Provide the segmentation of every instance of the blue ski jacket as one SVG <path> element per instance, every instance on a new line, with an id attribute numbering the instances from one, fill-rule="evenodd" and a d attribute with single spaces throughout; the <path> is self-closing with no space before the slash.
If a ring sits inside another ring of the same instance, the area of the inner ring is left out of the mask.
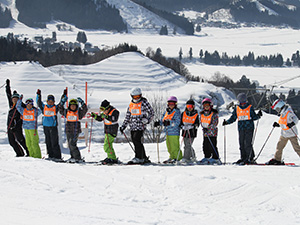
<path id="1" fill-rule="evenodd" d="M 47 107 L 49 108 L 56 107 L 55 112 L 56 110 L 56 115 L 54 116 L 44 116 L 42 120 L 42 122 L 43 126 L 48 127 L 53 127 L 57 126 L 57 120 L 58 106 L 56 105 L 50 105 L 46 104 Z M 45 104 L 42 102 L 41 97 L 40 95 L 37 95 L 36 99 L 38 106 L 41 110 L 44 115 L 44 112 Z"/>
<path id="2" fill-rule="evenodd" d="M 40 109 L 33 107 L 32 110 L 35 110 L 34 116 L 35 114 L 35 120 L 33 121 L 29 121 L 23 120 L 23 128 L 25 129 L 32 130 L 37 129 L 37 122 L 38 116 L 42 113 Z M 23 116 L 23 115 L 25 108 L 22 107 L 22 102 L 20 98 L 17 103 L 17 109 L 22 116 Z"/>

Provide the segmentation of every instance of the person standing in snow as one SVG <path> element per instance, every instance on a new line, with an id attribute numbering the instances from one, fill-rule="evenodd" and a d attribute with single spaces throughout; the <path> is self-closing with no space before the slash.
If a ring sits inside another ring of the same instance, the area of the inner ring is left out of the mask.
<path id="1" fill-rule="evenodd" d="M 142 97 L 142 92 L 140 88 L 133 88 L 130 93 L 132 99 L 127 110 L 125 118 L 121 127 L 120 128 L 120 132 L 123 133 L 128 124 L 131 132 L 131 138 L 134 145 L 135 156 L 132 160 L 127 163 L 131 164 L 139 164 L 150 163 L 150 161 L 146 154 L 144 146 L 142 142 L 142 137 L 147 125 L 151 122 L 154 116 L 154 112 L 153 109 L 146 98 Z"/>
<path id="2" fill-rule="evenodd" d="M 261 110 L 256 114 L 252 106 L 247 101 L 247 97 L 245 93 L 240 93 L 237 97 L 239 104 L 234 109 L 231 116 L 228 120 L 224 120 L 222 125 L 224 126 L 232 123 L 238 120 L 239 141 L 240 149 L 240 159 L 235 163 L 243 165 L 246 164 L 251 164 L 255 163 L 253 160 L 255 155 L 254 153 L 252 139 L 253 141 L 254 125 L 254 120 L 257 120 L 261 118 L 262 114 Z"/>
<path id="3" fill-rule="evenodd" d="M 37 91 L 37 102 L 38 106 L 42 111 L 44 116 L 42 122 L 43 120 L 43 126 L 45 137 L 46 146 L 49 159 L 54 161 L 61 160 L 61 150 L 59 144 L 58 132 L 57 125 L 58 125 L 57 120 L 58 107 L 55 104 L 55 97 L 52 95 L 48 95 L 47 98 L 47 103 L 46 105 L 42 102 L 41 91 L 39 88 Z"/>
<path id="4" fill-rule="evenodd" d="M 194 140 L 197 136 L 197 129 L 199 126 L 199 117 L 198 112 L 195 108 L 195 103 L 193 99 L 191 99 L 186 102 L 186 106 L 185 110 L 181 115 L 181 120 L 180 127 L 182 127 L 182 135 L 184 143 L 184 152 L 183 156 L 182 161 L 188 163 L 194 160 L 196 160 L 196 157 L 195 152 L 192 146 Z"/>
<path id="5" fill-rule="evenodd" d="M 281 127 L 281 135 L 277 144 L 275 155 L 273 159 L 272 159 L 268 162 L 265 164 L 272 165 L 283 165 L 284 163 L 282 160 L 282 152 L 288 141 L 290 141 L 292 145 L 295 152 L 300 156 L 300 147 L 298 141 L 298 133 L 296 125 L 298 123 L 298 119 L 294 112 L 293 111 L 290 105 L 286 104 L 283 100 L 279 99 L 278 99 L 273 102 L 272 109 L 277 111 L 280 116 L 279 121 L 273 123 L 273 127 Z"/>
<path id="6" fill-rule="evenodd" d="M 116 156 L 115 151 L 113 147 L 113 143 L 117 135 L 119 125 L 118 124 L 119 112 L 117 109 L 110 105 L 110 102 L 106 100 L 103 100 L 100 107 L 101 114 L 99 115 L 93 112 L 91 114 L 92 117 L 99 122 L 104 121 L 104 131 L 105 135 L 104 144 L 104 150 L 107 154 L 107 158 L 106 158 L 100 162 L 103 164 L 114 164 L 118 163 L 118 160 Z"/>
<path id="7" fill-rule="evenodd" d="M 70 151 L 71 158 L 67 160 L 67 162 L 74 163 L 79 163 L 84 162 L 84 161 L 81 156 L 80 152 L 77 146 L 78 137 L 81 132 L 81 125 L 80 121 L 86 114 L 88 109 L 87 106 L 81 98 L 79 97 L 76 99 L 71 99 L 69 102 L 69 106 L 66 110 L 64 107 L 65 102 L 66 103 L 68 99 L 67 95 L 67 91 L 65 90 L 63 95 L 62 95 L 60 103 L 58 105 L 58 109 L 61 115 L 65 117 L 67 122 L 66 123 L 65 130 L 67 137 L 68 146 Z M 78 102 L 82 105 L 79 108 Z"/>
<path id="8" fill-rule="evenodd" d="M 25 103 L 26 104 L 26 108 L 22 108 L 22 102 L 23 96 L 22 94 L 17 102 L 17 109 L 21 115 L 23 119 L 23 127 L 25 131 L 25 135 L 26 145 L 30 154 L 28 155 L 34 158 L 41 158 L 41 152 L 39 144 L 39 137 L 37 129 L 38 121 L 38 116 L 42 113 L 41 110 L 33 106 L 34 102 L 32 98 L 27 99 Z"/>
<path id="9" fill-rule="evenodd" d="M 8 114 L 7 123 L 7 131 L 9 143 L 13 148 L 15 152 L 17 157 L 20 157 L 25 155 L 24 151 L 26 152 L 26 156 L 29 156 L 29 152 L 27 147 L 26 144 L 22 129 L 23 122 L 21 118 L 20 113 L 17 111 L 16 104 L 20 96 L 19 95 L 15 90 L 12 95 L 10 85 L 10 81 L 8 78 L 6 81 L 6 93 L 10 109 Z M 24 109 L 26 107 L 24 103 L 23 102 L 22 106 Z"/>
<path id="10" fill-rule="evenodd" d="M 166 134 L 166 141 L 167 147 L 169 154 L 169 159 L 166 160 L 162 163 L 174 163 L 182 159 L 182 150 L 181 152 L 180 147 L 179 140 L 180 132 L 181 114 L 179 108 L 177 108 L 177 98 L 174 96 L 170 96 L 167 101 L 167 108 L 165 113 L 162 117 L 160 121 L 156 121 L 154 125 L 156 127 L 160 125 L 161 125 L 165 126 Z"/>
<path id="11" fill-rule="evenodd" d="M 200 162 L 200 164 L 221 164 L 221 163 L 217 146 L 218 125 L 219 117 L 218 112 L 217 110 L 213 108 L 213 104 L 211 99 L 210 98 L 207 98 L 203 99 L 202 104 L 203 109 L 200 113 L 200 117 L 201 125 L 203 129 L 203 149 L 204 157 Z"/>

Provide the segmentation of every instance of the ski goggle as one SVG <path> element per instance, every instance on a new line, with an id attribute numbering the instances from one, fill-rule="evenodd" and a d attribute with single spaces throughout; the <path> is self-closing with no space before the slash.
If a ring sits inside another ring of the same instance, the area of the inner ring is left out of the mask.
<path id="1" fill-rule="evenodd" d="M 109 107 L 110 106 L 106 107 L 100 107 L 100 111 L 104 111 L 108 109 Z"/>
<path id="2" fill-rule="evenodd" d="M 33 105 L 33 99 L 31 98 L 29 99 L 27 99 L 25 103 L 26 105 L 30 104 Z"/>
<path id="3" fill-rule="evenodd" d="M 187 108 L 192 109 L 190 108 L 194 108 L 194 105 L 190 104 L 187 104 L 186 107 Z"/>
<path id="4" fill-rule="evenodd" d="M 169 107 L 170 106 L 172 106 L 176 105 L 176 102 L 170 102 L 172 101 L 168 102 Z"/>
<path id="5" fill-rule="evenodd" d="M 210 107 L 210 104 L 209 103 L 205 103 L 204 102 L 203 107 L 208 107 L 206 106 Z"/>
<path id="6" fill-rule="evenodd" d="M 133 99 L 137 99 L 141 98 L 141 95 L 133 95 L 132 97 Z"/>
<path id="7" fill-rule="evenodd" d="M 70 105 L 78 105 L 78 103 L 76 99 L 71 99 L 69 102 Z"/>

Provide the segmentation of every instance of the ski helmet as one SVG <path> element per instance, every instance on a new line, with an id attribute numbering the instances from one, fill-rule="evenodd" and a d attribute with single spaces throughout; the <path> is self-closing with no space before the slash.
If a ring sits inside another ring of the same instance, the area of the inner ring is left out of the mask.
<path id="1" fill-rule="evenodd" d="M 210 103 L 208 104 L 212 105 L 212 100 L 209 98 L 204 98 L 202 101 L 202 105 L 206 103 Z"/>
<path id="2" fill-rule="evenodd" d="M 47 96 L 47 101 L 53 100 L 51 101 L 55 102 L 55 97 L 54 96 L 50 94 L 50 95 Z"/>
<path id="3" fill-rule="evenodd" d="M 170 96 L 167 101 L 168 102 L 173 102 L 177 103 L 178 100 L 177 99 L 175 96 Z"/>
<path id="4" fill-rule="evenodd" d="M 109 108 L 110 106 L 110 102 L 105 99 L 104 102 L 103 100 L 100 106 L 100 110 L 103 111 Z"/>
<path id="5" fill-rule="evenodd" d="M 136 87 L 137 88 L 132 88 L 130 94 L 131 96 L 142 95 L 142 92 L 140 88 Z"/>
<path id="6" fill-rule="evenodd" d="M 247 101 L 247 97 L 245 93 L 239 93 L 237 96 L 237 100 L 238 98 L 239 103 L 246 103 Z"/>
<path id="7" fill-rule="evenodd" d="M 69 101 L 69 105 L 78 105 L 78 103 L 77 99 L 72 99 Z"/>
<path id="8" fill-rule="evenodd" d="M 272 105 L 272 109 L 277 111 L 279 113 L 284 106 L 285 106 L 285 102 L 281 99 L 278 99 L 274 101 Z"/>

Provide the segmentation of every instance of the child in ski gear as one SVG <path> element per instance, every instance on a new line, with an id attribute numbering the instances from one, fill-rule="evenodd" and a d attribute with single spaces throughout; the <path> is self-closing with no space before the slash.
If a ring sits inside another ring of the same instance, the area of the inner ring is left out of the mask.
<path id="1" fill-rule="evenodd" d="M 182 160 L 184 162 L 188 162 L 192 160 L 195 160 L 196 158 L 195 152 L 192 146 L 194 140 L 197 136 L 197 129 L 199 126 L 199 117 L 198 112 L 195 108 L 195 103 L 193 99 L 191 99 L 186 102 L 186 106 L 185 110 L 181 115 L 181 120 L 180 127 L 182 127 L 182 135 L 184 143 L 184 154 Z"/>
<path id="2" fill-rule="evenodd" d="M 125 118 L 121 127 L 120 128 L 120 132 L 123 133 L 129 123 L 131 134 L 131 138 L 134 145 L 135 156 L 132 160 L 127 163 L 131 164 L 140 164 L 149 163 L 150 161 L 146 155 L 144 146 L 142 142 L 142 137 L 147 125 L 151 122 L 154 116 L 154 112 L 153 109 L 149 103 L 146 98 L 142 97 L 142 92 L 140 88 L 133 88 L 130 93 L 132 99 L 127 110 Z"/>
<path id="3" fill-rule="evenodd" d="M 286 104 L 283 100 L 279 99 L 276 99 L 272 105 L 272 109 L 277 111 L 280 116 L 279 121 L 273 123 L 273 127 L 281 127 L 281 135 L 277 144 L 276 150 L 274 158 L 270 160 L 267 164 L 272 165 L 281 165 L 285 163 L 282 160 L 282 152 L 288 141 L 290 141 L 292 145 L 295 152 L 300 156 L 300 147 L 298 141 L 298 136 L 297 138 L 298 133 L 296 125 L 298 123 L 298 119 L 294 112 L 293 111 L 290 105 Z"/>
<path id="4" fill-rule="evenodd" d="M 118 130 L 118 124 L 119 112 L 117 109 L 110 105 L 110 101 L 105 100 L 101 102 L 100 111 L 103 112 L 99 115 L 98 115 L 93 112 L 92 111 L 91 115 L 95 120 L 100 121 L 104 121 L 104 131 L 105 135 L 104 146 L 104 150 L 107 154 L 107 158 L 101 161 L 104 164 L 113 164 L 118 163 L 118 159 L 117 159 L 113 145 L 114 139 L 116 138 Z"/>
<path id="5" fill-rule="evenodd" d="M 181 115 L 180 111 L 177 107 L 177 98 L 174 96 L 170 96 L 167 101 L 167 108 L 165 114 L 164 114 L 159 122 L 159 124 L 165 126 L 166 134 L 166 141 L 167 147 L 169 154 L 169 159 L 166 160 L 162 163 L 173 163 L 182 159 L 182 151 L 180 150 L 180 146 L 179 141 L 180 131 Z"/>
<path id="6" fill-rule="evenodd" d="M 254 120 L 257 120 L 261 118 L 262 114 L 261 110 L 256 114 L 252 106 L 247 101 L 247 97 L 245 93 L 240 93 L 237 97 L 239 104 L 234 109 L 231 116 L 228 120 L 224 120 L 223 124 L 222 125 L 224 126 L 232 123 L 238 120 L 239 143 L 240 147 L 240 154 L 241 158 L 235 163 L 238 164 L 249 164 L 254 163 L 253 159 L 255 155 L 253 149 L 253 144 L 252 142 L 254 130 Z"/>
<path id="7" fill-rule="evenodd" d="M 37 124 L 38 116 L 42 113 L 40 109 L 36 108 L 33 106 L 34 102 L 32 98 L 27 99 L 25 103 L 26 104 L 26 108 L 22 108 L 22 102 L 23 96 L 22 94 L 17 102 L 17 109 L 22 116 L 23 120 L 23 126 L 25 131 L 26 143 L 29 152 L 29 156 L 33 157 L 34 158 L 41 158 L 41 151 L 39 145 L 39 137 L 37 129 Z"/>
<path id="8" fill-rule="evenodd" d="M 203 99 L 202 104 L 203 109 L 200 113 L 200 119 L 201 125 L 203 129 L 203 147 L 204 157 L 205 158 L 200 161 L 201 164 L 221 164 L 221 163 L 217 146 L 218 124 L 219 117 L 218 112 L 217 110 L 213 108 L 213 104 L 211 99 L 210 98 L 207 98 Z"/>
<path id="9" fill-rule="evenodd" d="M 58 106 L 58 109 L 61 115 L 65 116 L 67 123 L 66 121 L 65 132 L 66 132 L 68 145 L 70 152 L 71 158 L 67 161 L 72 163 L 77 162 L 81 162 L 85 161 L 81 158 L 81 156 L 80 152 L 77 146 L 78 137 L 81 132 L 81 125 L 80 120 L 84 117 L 88 110 L 87 106 L 81 98 L 79 97 L 76 99 L 72 99 L 69 101 L 69 105 L 67 109 L 64 108 L 64 105 L 68 99 L 67 95 L 66 94 L 66 90 L 65 90 L 60 102 Z M 78 102 L 82 105 L 79 108 Z"/>
<path id="10" fill-rule="evenodd" d="M 19 98 L 19 94 L 15 90 L 12 95 L 10 85 L 10 81 L 8 78 L 6 81 L 6 92 L 9 105 L 10 109 L 8 114 L 7 125 L 7 131 L 9 143 L 13 148 L 15 152 L 17 157 L 24 156 L 24 149 L 26 153 L 26 156 L 29 156 L 28 148 L 27 148 L 25 140 L 22 129 L 22 126 L 23 122 L 20 116 L 20 113 L 17 111 L 16 104 Z M 22 106 L 24 109 L 26 107 L 24 103 L 23 102 Z"/>
<path id="11" fill-rule="evenodd" d="M 38 88 L 37 93 L 37 102 L 38 106 L 42 111 L 44 116 L 43 117 L 43 126 L 45 137 L 46 146 L 49 159 L 54 160 L 61 160 L 61 150 L 59 144 L 58 132 L 57 125 L 58 125 L 57 120 L 58 107 L 55 104 L 55 97 L 52 95 L 48 95 L 47 98 L 47 102 L 46 106 L 42 101 L 41 92 Z"/>

